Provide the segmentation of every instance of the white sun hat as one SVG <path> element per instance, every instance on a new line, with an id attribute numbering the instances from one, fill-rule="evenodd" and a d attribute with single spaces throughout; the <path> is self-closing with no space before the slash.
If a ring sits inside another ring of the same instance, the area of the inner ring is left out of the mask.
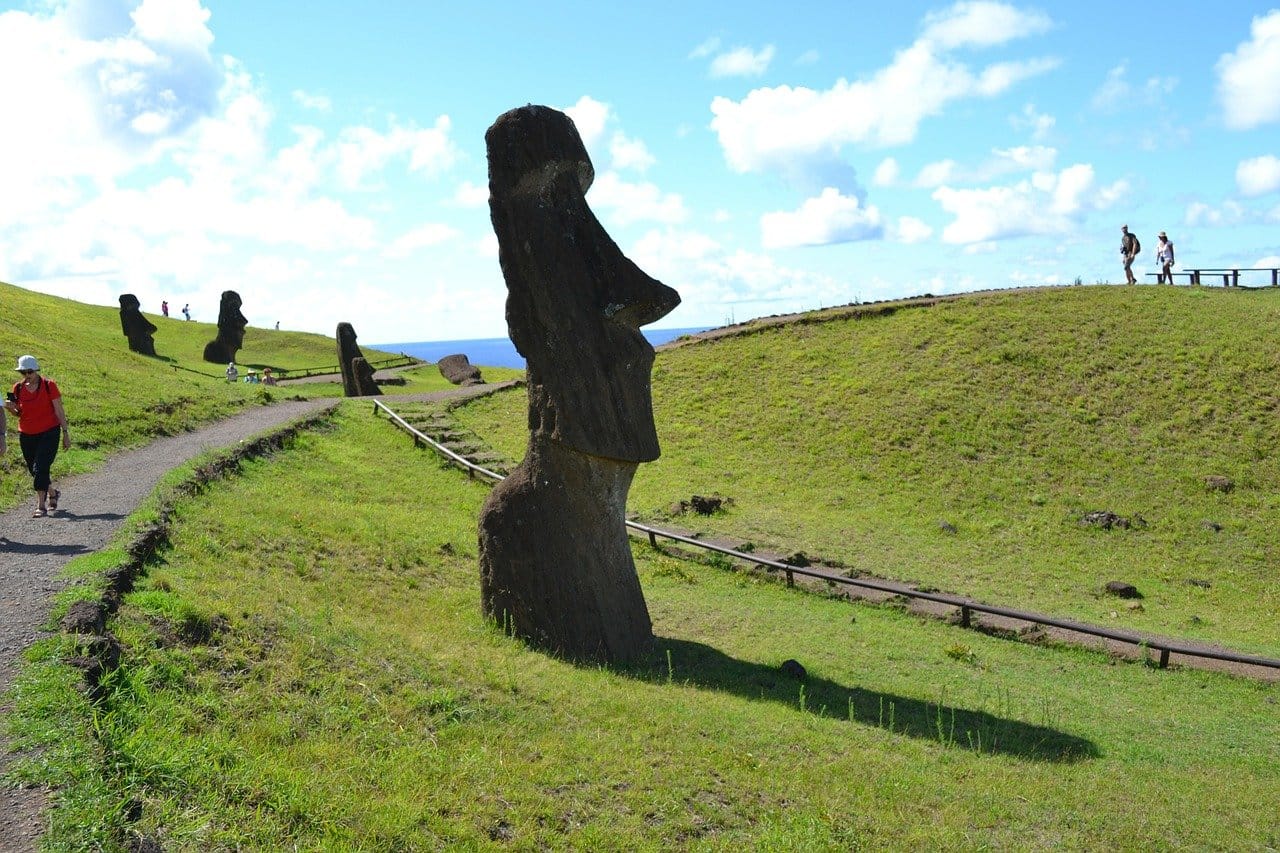
<path id="1" fill-rule="evenodd" d="M 18 358 L 16 371 L 32 370 L 37 371 L 40 369 L 37 359 L 32 355 L 24 355 Z"/>

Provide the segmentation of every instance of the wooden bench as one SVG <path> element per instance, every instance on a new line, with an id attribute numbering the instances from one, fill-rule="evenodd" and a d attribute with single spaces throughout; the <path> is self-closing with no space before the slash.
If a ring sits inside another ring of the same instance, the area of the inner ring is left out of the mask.
<path id="1" fill-rule="evenodd" d="M 1221 275 L 1223 287 L 1240 287 L 1240 272 L 1270 272 L 1270 286 L 1280 286 L 1280 268 L 1200 268 L 1187 270 L 1192 276 L 1191 283 L 1196 284 L 1202 284 L 1202 274 L 1213 276 Z"/>

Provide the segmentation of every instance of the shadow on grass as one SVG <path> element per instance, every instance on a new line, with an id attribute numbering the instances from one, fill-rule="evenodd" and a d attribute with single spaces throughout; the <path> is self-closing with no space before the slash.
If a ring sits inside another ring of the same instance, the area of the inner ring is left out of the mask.
<path id="1" fill-rule="evenodd" d="M 1098 757 L 1097 746 L 1090 741 L 1043 725 L 1037 725 L 1003 716 L 1011 709 L 997 708 L 997 713 L 959 708 L 945 704 L 945 695 L 937 703 L 845 685 L 810 675 L 801 681 L 786 675 L 774 667 L 738 660 L 710 646 L 690 641 L 658 637 L 656 658 L 651 664 L 620 670 L 624 675 L 656 683 L 671 681 L 729 693 L 748 699 L 777 702 L 802 712 L 879 727 L 897 734 L 936 741 L 944 745 L 980 753 L 1008 755 L 1037 761 L 1072 762 Z"/>

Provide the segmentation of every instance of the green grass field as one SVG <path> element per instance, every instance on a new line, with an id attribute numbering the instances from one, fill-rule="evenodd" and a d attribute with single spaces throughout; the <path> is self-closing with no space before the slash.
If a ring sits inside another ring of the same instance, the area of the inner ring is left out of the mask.
<path id="1" fill-rule="evenodd" d="M 480 616 L 475 522 L 488 488 L 443 465 L 359 402 L 343 403 L 331 427 L 303 434 L 291 447 L 193 495 L 177 496 L 178 471 L 126 526 L 137 531 L 171 501 L 172 536 L 110 624 L 126 650 L 98 705 L 86 701 L 63 636 L 40 641 L 28 654 L 6 722 L 24 757 L 10 780 L 55 786 L 48 850 L 121 849 L 147 835 L 169 850 L 685 849 L 1273 849 L 1280 845 L 1280 684 L 1118 661 L 1094 651 L 1012 642 L 903 613 L 796 590 L 716 560 L 701 564 L 638 544 L 633 551 L 659 643 L 650 660 L 627 668 L 576 666 L 523 647 Z M 1280 294 L 1141 288 L 1081 288 L 979 297 L 865 319 L 806 325 L 662 353 L 653 387 L 664 458 L 639 470 L 631 502 L 648 517 L 663 520 L 673 500 L 716 491 L 735 500 L 724 515 L 676 523 L 1012 604 L 1274 651 L 1276 582 L 1264 572 L 1276 475 L 1269 412 L 1278 357 L 1264 346 Z M 454 410 L 454 417 L 515 459 L 524 451 L 524 394 L 508 392 Z M 110 549 L 75 560 L 54 620 L 73 598 L 95 597 L 103 572 L 123 561 L 128 530 Z M 1115 574 L 1144 588 L 1144 609 L 1110 617 L 1096 587 Z M 1098 507 L 1148 519 L 1145 530 L 1081 529 L 1076 514 Z M 790 657 L 809 670 L 803 683 L 777 670 Z M 1233 492 L 1208 492 L 1208 474 L 1231 476 Z"/>
<path id="2" fill-rule="evenodd" d="M 1280 528 L 1276 523 L 1280 499 L 1280 352 L 1272 342 L 1280 314 L 1280 293 L 1160 287 L 1083 287 L 967 298 L 919 309 L 777 329 L 660 353 L 653 373 L 654 405 L 664 456 L 638 471 L 629 504 L 647 520 L 683 525 L 782 553 L 802 551 L 869 573 L 911 581 L 997 603 L 1108 624 L 1224 643 L 1280 657 Z M 457 409 L 457 418 L 507 456 L 522 458 L 525 440 L 525 395 L 511 392 Z M 693 494 L 718 494 L 734 501 L 720 516 L 668 518 L 670 505 Z M 1110 531 L 1080 525 L 1081 516 L 1094 509 L 1145 519 L 1146 528 Z M 1145 596 L 1141 610 L 1129 610 L 1100 591 L 1109 579 L 1134 583 Z M 1208 489 L 1206 477 L 1227 476 L 1235 485 L 1229 494 Z"/>
<path id="3" fill-rule="evenodd" d="M 225 366 L 202 361 L 203 347 L 216 336 L 216 325 L 147 315 L 157 329 L 154 337 L 156 358 L 132 353 L 122 332 L 117 308 L 88 305 L 0 283 L 0 375 L 7 389 L 19 377 L 12 370 L 19 354 L 32 353 L 40 359 L 43 374 L 58 382 L 72 429 L 73 449 L 60 453 L 54 468 L 55 478 L 94 469 L 111 452 L 140 445 L 156 437 L 186 431 L 249 406 L 293 396 L 342 396 L 341 382 L 285 383 L 271 389 L 261 385 L 229 384 L 222 379 Z M 271 366 L 274 370 L 329 366 L 337 363 L 336 341 L 323 335 L 248 327 L 238 361 L 241 370 Z M 11 453 L 0 458 L 0 509 L 9 507 L 30 497 L 30 482 L 17 447 L 15 418 L 10 418 Z M 398 395 L 452 388 L 432 364 L 405 371 L 406 385 L 387 385 L 385 392 Z M 523 374 L 519 371 L 485 368 L 492 382 Z M 363 349 L 369 359 L 391 358 L 397 354 Z"/>
<path id="4" fill-rule="evenodd" d="M 243 476 L 178 502 L 174 537 L 112 625 L 128 650 L 103 706 L 93 713 L 54 658 L 57 640 L 40 645 L 17 693 L 21 740 L 51 748 L 22 774 L 62 785 L 50 849 L 114 848 L 133 833 L 150 834 L 170 850 L 530 848 L 620 849 L 1081 848 L 1266 848 L 1280 843 L 1280 688 L 1198 671 L 1162 671 L 1092 653 L 1007 642 L 881 608 L 854 605 L 637 547 L 637 561 L 660 647 L 646 665 L 617 670 L 562 663 L 506 638 L 480 617 L 474 524 L 486 488 L 442 466 L 386 423 L 348 402 L 332 431 L 306 435 L 289 453 L 250 465 Z M 783 658 L 800 659 L 810 672 L 803 685 L 776 671 Z M 113 561 L 108 554 L 78 561 L 79 572 L 97 572 Z"/>

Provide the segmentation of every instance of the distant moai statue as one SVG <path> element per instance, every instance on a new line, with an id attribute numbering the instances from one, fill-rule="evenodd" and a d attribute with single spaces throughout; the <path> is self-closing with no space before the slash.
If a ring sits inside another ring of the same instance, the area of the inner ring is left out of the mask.
<path id="1" fill-rule="evenodd" d="M 452 354 L 440 358 L 437 365 L 442 376 L 455 385 L 468 386 L 480 384 L 485 384 L 480 370 L 477 366 L 470 364 L 468 357 L 464 354 Z"/>
<path id="2" fill-rule="evenodd" d="M 374 378 L 374 369 L 364 357 L 358 356 L 351 360 L 351 370 L 357 393 L 347 396 L 376 396 L 382 393 Z"/>
<path id="3" fill-rule="evenodd" d="M 134 294 L 123 294 L 119 297 L 121 326 L 131 351 L 152 356 L 156 355 L 154 347 L 153 335 L 157 331 L 157 327 L 144 317 L 140 310 L 140 301 Z"/>
<path id="4" fill-rule="evenodd" d="M 243 346 L 244 331 L 248 321 L 241 312 L 242 301 L 237 292 L 228 290 L 222 293 L 220 303 L 217 338 L 206 345 L 203 355 L 204 361 L 224 365 L 235 360 L 239 349 Z"/>
<path id="5" fill-rule="evenodd" d="M 356 359 L 367 362 L 357 344 L 357 336 L 351 323 L 341 322 L 336 327 L 336 338 L 340 371 L 342 376 L 344 396 L 349 397 L 376 395 L 381 393 L 380 389 L 373 380 L 373 372 L 370 367 L 367 378 L 363 378 L 357 374 L 354 364 Z"/>
<path id="6" fill-rule="evenodd" d="M 530 438 L 524 460 L 487 498 L 478 519 L 482 602 L 486 616 L 529 643 L 574 660 L 623 661 L 641 656 L 652 647 L 652 626 L 634 565 L 625 526 L 626 497 L 638 463 L 657 459 L 659 447 L 652 411 L 650 377 L 655 352 L 638 328 L 667 314 L 680 303 L 678 292 L 645 274 L 620 251 L 589 209 L 584 195 L 595 177 L 592 165 L 571 118 L 546 106 L 526 106 L 501 115 L 486 132 L 490 185 L 490 209 L 508 293 L 506 315 L 511 339 L 527 363 Z"/>

